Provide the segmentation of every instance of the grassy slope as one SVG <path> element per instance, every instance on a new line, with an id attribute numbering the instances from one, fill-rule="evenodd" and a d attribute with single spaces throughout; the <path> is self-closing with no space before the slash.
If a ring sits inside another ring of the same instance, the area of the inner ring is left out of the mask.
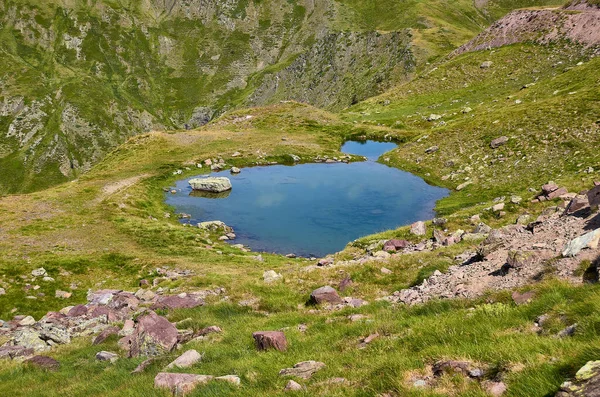
<path id="1" fill-rule="evenodd" d="M 335 269 L 301 270 L 310 262 L 266 254 L 262 263 L 221 243 L 207 250 L 208 237 L 164 217 L 163 191 L 177 178 L 172 172 L 190 166 L 183 177 L 199 173 L 192 165 L 208 157 L 223 156 L 231 165 L 246 166 L 258 161 L 287 161 L 290 153 L 309 159 L 318 154 L 336 155 L 345 137 L 391 135 L 407 143 L 389 155 L 393 165 L 413 170 L 437 183 L 446 171 L 439 165 L 452 156 L 464 168 L 470 155 L 466 149 L 485 148 L 497 132 L 477 129 L 498 118 L 502 128 L 529 128 L 538 120 L 586 128 L 594 121 L 597 81 L 593 81 L 597 60 L 569 70 L 579 59 L 555 55 L 564 62 L 558 70 L 549 66 L 560 60 L 549 57 L 555 50 L 525 45 L 505 48 L 493 53 L 466 54 L 383 97 L 367 102 L 339 117 L 296 103 L 234 112 L 198 131 L 146 134 L 129 140 L 78 181 L 33 194 L 2 198 L 0 209 L 5 225 L 0 241 L 3 258 L 0 268 L 7 294 L 0 297 L 1 316 L 6 319 L 14 306 L 17 313 L 40 315 L 52 309 L 83 301 L 87 288 L 117 287 L 135 290 L 139 278 L 153 278 L 152 268 L 166 266 L 193 269 L 195 276 L 161 285 L 182 291 L 215 286 L 225 286 L 232 302 L 257 297 L 257 311 L 226 302 L 213 302 L 206 307 L 168 314 L 173 322 L 189 318 L 187 327 L 199 328 L 216 323 L 225 330 L 221 337 L 189 345 L 206 353 L 205 361 L 187 372 L 218 375 L 232 372 L 242 377 L 242 393 L 248 395 L 279 395 L 287 380 L 277 377 L 278 370 L 306 359 L 322 360 L 328 367 L 308 382 L 306 395 L 371 395 L 391 391 L 403 395 L 486 395 L 478 383 L 445 376 L 434 389 L 415 390 L 409 375 L 421 373 L 429 363 L 442 358 L 469 359 L 488 365 L 508 383 L 510 396 L 550 395 L 586 361 L 598 357 L 598 285 L 573 287 L 548 279 L 535 287 L 539 295 L 534 304 L 516 308 L 506 292 L 475 301 L 433 302 L 418 308 L 393 308 L 374 300 L 397 289 L 413 285 L 437 269 L 443 270 L 454 263 L 452 257 L 470 247 L 468 242 L 436 252 L 399 257 L 385 264 L 394 274 L 383 275 L 376 264 Z M 93 360 L 96 350 L 116 350 L 116 339 L 104 346 L 93 347 L 84 339 L 50 353 L 62 361 L 61 371 L 52 374 L 6 362 L 0 363 L 0 394 L 10 392 L 15 395 L 164 395 L 152 388 L 152 377 L 172 358 L 163 358 L 144 375 L 133 377 L 128 374 L 140 360 L 123 360 L 112 367 Z M 451 227 L 466 226 L 465 218 L 487 204 L 471 206 L 499 194 L 523 191 L 533 180 L 530 175 L 545 172 L 540 178 L 557 177 L 547 165 L 531 163 L 527 173 L 490 165 L 498 187 L 490 192 L 481 181 L 439 204 L 445 213 L 459 209 L 451 218 Z M 334 313 L 310 311 L 301 307 L 311 290 L 325 284 L 335 285 L 348 274 L 356 283 L 346 294 L 372 301 L 371 306 Z M 250 334 L 255 330 L 285 328 L 292 347 L 288 353 L 259 353 L 254 350 Z M 42 283 L 38 292 L 24 292 L 26 281 L 18 277 L 42 265 L 57 279 L 53 284 Z M 569 170 L 561 180 L 573 187 L 589 182 L 568 168 L 570 157 L 561 156 L 550 166 Z M 193 395 L 239 395 L 240 391 L 220 383 L 198 388 Z M 443 147 L 433 160 L 416 165 L 413 161 L 431 141 Z M 530 330 L 534 317 L 550 312 L 552 319 L 546 333 L 538 335 Z M 579 333 L 566 341 L 551 335 L 573 322 L 580 323 Z M 433 128 L 417 114 L 444 113 L 447 126 Z M 284 284 L 263 285 L 262 272 L 272 269 L 284 274 Z M 80 284 L 70 300 L 54 299 L 54 289 L 67 289 L 72 282 Z M 509 215 L 505 220 L 483 216 L 490 224 L 502 224 L 530 206 L 508 207 Z M 358 339 L 376 331 L 382 336 L 365 349 L 357 349 Z M 350 380 L 353 386 L 319 385 L 321 381 L 340 375 Z M 548 138 L 549 153 L 563 149 L 563 135 Z M 560 119 L 555 114 L 559 97 L 551 94 L 558 89 L 576 94 L 559 96 L 564 112 Z M 370 316 L 369 322 L 351 323 L 345 317 L 355 312 Z M 534 68 L 540 78 L 536 85 L 520 92 L 519 87 L 531 81 Z M 533 145 L 534 133 L 515 136 L 524 145 Z M 580 155 L 591 162 L 596 154 L 582 145 Z M 478 65 L 491 57 L 495 67 L 484 71 Z M 360 250 L 350 247 L 339 257 L 350 257 Z M 294 328 L 302 322 L 310 327 L 304 335 Z M 511 79 L 488 82 L 490 73 Z M 475 112 L 464 115 L 459 111 L 468 104 Z M 466 151 L 458 158 L 458 136 Z M 385 235 L 407 236 L 405 228 Z M 142 175 L 142 179 L 130 185 L 122 182 Z M 417 143 L 415 139 L 428 133 L 427 142 Z M 524 100 L 520 108 L 513 103 L 516 97 Z M 510 174 L 518 184 L 504 182 Z M 24 297 L 41 292 L 35 301 Z M 236 150 L 244 156 L 230 158 Z M 506 95 L 518 95 L 507 102 Z"/>

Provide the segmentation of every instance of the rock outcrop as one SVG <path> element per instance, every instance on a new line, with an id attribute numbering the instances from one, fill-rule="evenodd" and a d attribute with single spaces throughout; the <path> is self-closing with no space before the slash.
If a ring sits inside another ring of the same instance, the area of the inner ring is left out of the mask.
<path id="1" fill-rule="evenodd" d="M 225 177 L 210 177 L 206 178 L 195 178 L 190 180 L 189 183 L 193 190 L 203 191 L 207 192 L 218 193 L 224 192 L 232 189 L 231 181 Z"/>

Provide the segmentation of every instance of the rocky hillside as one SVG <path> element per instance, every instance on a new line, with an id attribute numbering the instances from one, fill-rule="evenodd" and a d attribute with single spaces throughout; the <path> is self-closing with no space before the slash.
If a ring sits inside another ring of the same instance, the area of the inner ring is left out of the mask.
<path id="1" fill-rule="evenodd" d="M 454 51 L 453 56 L 469 51 L 483 50 L 523 42 L 536 42 L 544 44 L 567 42 L 580 46 L 583 50 L 591 53 L 600 54 L 600 5 L 584 1 L 575 1 L 569 3 L 560 9 L 522 10 L 513 11 L 480 34 L 473 40 Z"/>
<path id="2" fill-rule="evenodd" d="M 533 0 L 509 6 L 500 0 L 474 6 L 470 0 L 454 1 L 449 9 L 445 0 L 395 2 L 390 0 L 376 3 L 361 0 L 229 1 L 113 1 L 79 2 L 10 0 L 0 3 L 0 47 L 2 51 L 0 83 L 0 167 L 3 171 L 0 181 L 0 194 L 36 190 L 77 177 L 130 136 L 154 130 L 194 128 L 235 107 L 273 103 L 280 100 L 299 100 L 330 109 L 340 109 L 377 93 L 406 78 L 427 59 L 447 53 L 479 32 L 495 17 L 515 7 L 541 3 Z"/>

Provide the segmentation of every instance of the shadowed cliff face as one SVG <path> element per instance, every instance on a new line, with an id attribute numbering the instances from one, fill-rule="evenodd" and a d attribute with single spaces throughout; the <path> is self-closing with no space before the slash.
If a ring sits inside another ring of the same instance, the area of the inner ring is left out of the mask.
<path id="1" fill-rule="evenodd" d="M 459 0 L 453 13 L 439 14 L 440 0 L 430 1 L 423 14 L 424 1 L 419 0 L 398 4 L 389 0 L 374 5 L 361 1 L 327 1 L 171 0 L 89 1 L 85 2 L 63 1 L 9 0 L 0 4 L 0 134 L 0 194 L 37 190 L 77 177 L 130 136 L 154 130 L 193 128 L 204 124 L 226 111 L 246 105 L 267 104 L 282 100 L 297 100 L 336 110 L 376 94 L 407 77 L 415 68 L 415 47 L 424 54 L 435 55 L 437 48 L 455 48 L 459 39 L 476 32 L 486 23 L 485 10 L 476 9 L 470 1 Z M 418 33 L 421 26 L 425 34 L 419 36 L 416 45 L 408 29 Z M 435 37 L 435 45 L 427 44 L 430 37 Z M 418 18 L 412 13 L 420 9 Z M 444 28 L 434 32 L 438 24 Z"/>

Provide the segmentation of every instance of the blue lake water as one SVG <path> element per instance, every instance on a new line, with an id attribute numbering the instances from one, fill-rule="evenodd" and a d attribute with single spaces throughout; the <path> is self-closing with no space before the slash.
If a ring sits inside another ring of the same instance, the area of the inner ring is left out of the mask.
<path id="1" fill-rule="evenodd" d="M 366 162 L 321 164 L 281 165 L 245 168 L 237 175 L 231 175 L 228 171 L 214 172 L 209 176 L 225 176 L 230 178 L 233 188 L 219 198 L 209 198 L 196 195 L 188 184 L 189 178 L 176 182 L 177 194 L 166 194 L 166 202 L 175 207 L 177 211 L 191 214 L 193 224 L 203 221 L 219 220 L 234 228 L 237 238 L 232 242 L 247 245 L 254 251 L 274 252 L 283 254 L 292 253 L 305 256 L 323 256 L 343 249 L 347 243 L 360 237 L 433 217 L 435 202 L 449 193 L 446 189 L 431 186 L 412 174 L 375 162 L 384 153 L 395 148 L 396 144 L 368 141 L 363 143 L 347 142 L 342 148 L 343 152 L 368 157 Z"/>

